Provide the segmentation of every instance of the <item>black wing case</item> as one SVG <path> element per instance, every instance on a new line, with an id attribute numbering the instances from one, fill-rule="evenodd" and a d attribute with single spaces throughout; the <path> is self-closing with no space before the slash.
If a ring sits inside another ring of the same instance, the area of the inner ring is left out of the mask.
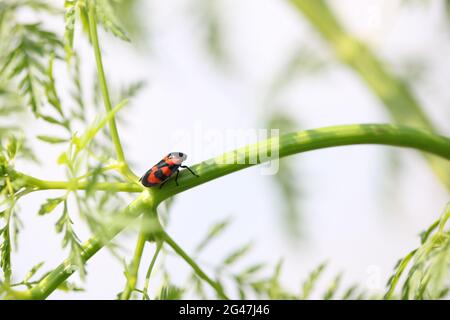
<path id="1" fill-rule="evenodd" d="M 147 187 L 151 187 L 157 185 L 158 185 L 166 181 L 180 166 L 178 165 L 170 165 L 163 159 L 154 166 L 147 171 L 139 180 L 143 185 Z M 148 179 L 148 176 L 154 171 L 155 178 L 157 178 L 161 181 L 158 183 L 149 183 L 147 179 Z M 171 170 L 171 174 L 167 176 L 163 173 L 161 169 L 165 167 L 167 167 Z"/>
<path id="2" fill-rule="evenodd" d="M 148 187 L 152 186 L 148 183 L 147 179 L 152 170 L 152 168 L 148 170 L 139 180 L 145 187 Z"/>

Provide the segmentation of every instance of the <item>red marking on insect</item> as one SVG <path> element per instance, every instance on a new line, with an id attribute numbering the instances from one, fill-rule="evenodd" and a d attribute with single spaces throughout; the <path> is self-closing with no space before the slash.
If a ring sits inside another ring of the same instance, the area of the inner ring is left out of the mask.
<path id="1" fill-rule="evenodd" d="M 186 160 L 187 156 L 186 154 L 179 152 L 171 152 L 159 162 L 147 171 L 139 180 L 146 187 L 150 187 L 160 185 L 160 189 L 165 184 L 174 173 L 176 173 L 175 182 L 178 187 L 178 181 L 179 168 L 185 168 L 189 170 L 194 176 L 199 177 L 199 176 L 187 166 L 181 164 Z"/>

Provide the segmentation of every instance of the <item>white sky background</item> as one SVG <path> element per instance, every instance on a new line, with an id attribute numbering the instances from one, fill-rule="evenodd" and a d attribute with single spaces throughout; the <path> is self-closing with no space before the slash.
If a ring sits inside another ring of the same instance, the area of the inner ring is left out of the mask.
<path id="1" fill-rule="evenodd" d="M 377 293 L 384 289 L 385 283 L 397 259 L 419 244 L 418 234 L 439 216 L 449 197 L 418 152 L 377 146 L 355 146 L 316 151 L 289 158 L 298 165 L 300 182 L 305 190 L 301 223 L 305 238 L 295 243 L 285 236 L 279 209 L 279 199 L 271 177 L 261 175 L 258 167 L 238 172 L 181 194 L 172 208 L 168 231 L 189 254 L 212 223 L 232 215 L 233 226 L 205 251 L 200 261 L 212 264 L 237 247 L 250 240 L 254 240 L 255 250 L 237 267 L 261 261 L 273 266 L 284 256 L 283 283 L 297 293 L 301 282 L 314 267 L 326 259 L 331 263 L 317 290 L 322 293 L 333 276 L 344 271 L 344 287 L 357 282 Z M 100 36 L 106 72 L 111 82 L 118 84 L 144 78 L 148 85 L 128 109 L 124 109 L 128 125 L 119 127 L 127 156 L 138 174 L 143 173 L 169 151 L 182 151 L 188 154 L 188 166 L 225 151 L 208 141 L 180 141 L 177 136 L 180 131 L 190 138 L 198 125 L 207 130 L 245 129 L 259 128 L 264 117 L 262 103 L 273 78 L 286 61 L 286 55 L 298 47 L 298 43 L 309 43 L 327 57 L 327 47 L 299 14 L 285 1 L 268 0 L 222 1 L 221 17 L 225 28 L 225 43 L 232 62 L 230 71 L 224 72 L 211 61 L 199 41 L 196 22 L 190 13 L 192 1 L 148 1 L 141 12 L 148 22 L 150 50 L 137 54 L 127 45 L 102 32 Z M 449 34 L 440 1 L 429 1 L 429 5 L 400 7 L 400 1 L 370 1 L 342 0 L 333 2 L 333 7 L 350 30 L 364 39 L 400 72 L 404 71 L 402 64 L 410 57 L 418 57 L 427 62 L 428 71 L 423 81 L 415 84 L 414 89 L 420 101 L 442 132 L 448 135 L 450 93 L 446 88 L 450 81 Z M 306 128 L 316 128 L 330 125 L 390 121 L 385 109 L 355 74 L 336 63 L 327 72 L 314 76 L 302 76 L 279 95 L 280 103 Z M 56 192 L 32 194 L 21 201 L 21 217 L 26 226 L 20 236 L 20 249 L 12 259 L 18 280 L 36 263 L 46 260 L 45 270 L 60 263 L 66 256 L 54 231 L 56 216 L 36 217 L 42 199 L 62 194 Z M 122 290 L 125 282 L 122 264 L 104 249 L 87 264 L 88 275 L 84 293 L 55 293 L 49 298 L 92 299 L 109 299 Z M 47 179 L 63 179 L 63 169 L 56 166 L 56 159 L 61 150 L 35 140 L 35 148 L 46 157 L 43 167 L 20 164 L 19 170 Z M 391 183 L 386 172 L 386 149 L 402 155 L 402 169 L 385 198 L 382 194 L 382 187 Z M 78 33 L 74 44 L 83 49 L 84 78 L 90 83 L 93 73 L 93 54 Z M 189 270 L 184 261 L 168 257 L 167 261 L 175 283 L 182 283 Z M 132 256 L 136 234 L 129 232 L 119 240 L 128 250 L 128 259 Z M 148 245 L 142 263 L 140 278 L 142 280 L 153 252 L 153 245 Z M 47 126 L 30 122 L 32 133 L 42 133 Z M 80 220 L 74 220 L 84 240 L 88 235 Z M 153 293 L 158 281 L 151 280 Z M 70 280 L 80 282 L 76 275 Z M 63 78 L 58 84 L 64 86 Z"/>

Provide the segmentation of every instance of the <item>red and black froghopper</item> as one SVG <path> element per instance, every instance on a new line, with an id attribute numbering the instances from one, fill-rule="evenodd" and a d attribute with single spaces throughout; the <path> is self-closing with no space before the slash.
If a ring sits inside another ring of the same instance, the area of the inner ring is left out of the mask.
<path id="1" fill-rule="evenodd" d="M 161 189 L 162 187 L 174 173 L 176 173 L 175 182 L 178 187 L 178 182 L 179 168 L 185 168 L 189 170 L 193 175 L 199 177 L 196 173 L 187 166 L 181 164 L 187 159 L 187 155 L 181 152 L 171 152 L 166 156 L 159 162 L 147 171 L 140 179 L 141 183 L 146 187 L 151 187 L 159 185 Z"/>

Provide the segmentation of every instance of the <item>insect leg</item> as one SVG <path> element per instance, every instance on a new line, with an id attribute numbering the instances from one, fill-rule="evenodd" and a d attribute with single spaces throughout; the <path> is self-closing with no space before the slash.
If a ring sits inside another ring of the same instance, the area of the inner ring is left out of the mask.
<path id="1" fill-rule="evenodd" d="M 175 182 L 177 186 L 179 186 L 178 181 L 179 170 L 177 169 L 176 173 Z"/>
<path id="2" fill-rule="evenodd" d="M 199 175 L 198 175 L 192 170 L 187 166 L 186 165 L 182 165 L 179 167 L 188 169 L 191 173 L 192 174 L 197 177 L 199 177 Z"/>
<path id="3" fill-rule="evenodd" d="M 159 188 L 160 190 L 163 186 L 169 179 L 165 180 L 162 184 L 161 183 Z"/>

